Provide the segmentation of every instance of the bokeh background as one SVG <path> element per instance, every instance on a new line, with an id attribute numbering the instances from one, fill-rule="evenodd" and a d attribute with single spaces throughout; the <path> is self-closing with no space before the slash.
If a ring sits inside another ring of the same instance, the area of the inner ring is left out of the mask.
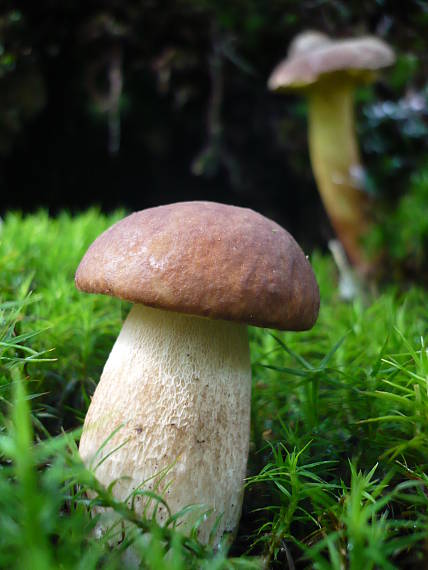
<path id="1" fill-rule="evenodd" d="M 25 2 L 3 0 L 0 15 L 0 213 L 13 209 L 29 212 L 45 207 L 52 215 L 63 209 L 77 212 L 95 204 L 105 212 L 120 207 L 133 210 L 175 201 L 193 199 L 215 200 L 254 208 L 286 226 L 307 249 L 324 248 L 333 233 L 320 200 L 310 166 L 307 144 L 306 102 L 301 96 L 277 96 L 266 89 L 267 78 L 275 65 L 284 57 L 291 39 L 304 29 L 320 30 L 339 39 L 373 33 L 394 47 L 398 60 L 374 85 L 357 90 L 356 102 L 358 134 L 370 190 L 376 197 L 376 226 L 366 241 L 373 250 L 388 250 L 389 270 L 398 277 L 427 279 L 426 247 L 428 240 L 428 3 L 422 0 L 395 1 L 251 0 L 104 1 L 44 0 Z"/>

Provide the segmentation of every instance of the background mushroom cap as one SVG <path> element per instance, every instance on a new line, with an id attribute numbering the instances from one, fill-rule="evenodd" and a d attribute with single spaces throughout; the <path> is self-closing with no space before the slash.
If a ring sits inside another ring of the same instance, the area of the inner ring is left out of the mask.
<path id="1" fill-rule="evenodd" d="M 201 316 L 247 323 L 255 326 L 294 330 L 305 330 L 312 327 L 316 320 L 319 308 L 319 290 L 311 267 L 301 249 L 291 235 L 279 225 L 252 210 L 210 202 L 184 202 L 148 209 L 134 213 L 115 224 L 96 239 L 83 258 L 76 272 L 76 287 L 90 293 L 102 293 L 149 306 Z"/>
<path id="2" fill-rule="evenodd" d="M 373 71 L 393 64 L 395 60 L 394 52 L 385 42 L 373 36 L 366 36 L 354 39 L 340 40 L 334 40 L 325 35 L 318 32 L 307 31 L 300 34 L 294 39 L 290 46 L 287 58 L 276 67 L 269 78 L 268 87 L 272 90 L 282 90 L 305 87 L 314 83 L 323 75 L 336 72 L 345 72 L 352 77 L 368 79 Z"/>

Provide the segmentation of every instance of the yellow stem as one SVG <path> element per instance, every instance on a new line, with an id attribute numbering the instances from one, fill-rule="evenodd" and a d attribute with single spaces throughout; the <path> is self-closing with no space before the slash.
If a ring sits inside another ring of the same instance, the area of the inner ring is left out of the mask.
<path id="1" fill-rule="evenodd" d="M 312 166 L 320 194 L 329 218 L 353 265 L 364 274 L 369 270 L 369 263 L 361 245 L 361 238 L 367 231 L 370 225 L 370 209 L 371 201 L 364 187 L 364 175 L 355 134 L 353 102 L 353 93 L 354 87 L 351 81 L 338 78 L 329 79 L 328 83 L 325 79 L 308 91 L 309 111 L 309 147 Z"/>

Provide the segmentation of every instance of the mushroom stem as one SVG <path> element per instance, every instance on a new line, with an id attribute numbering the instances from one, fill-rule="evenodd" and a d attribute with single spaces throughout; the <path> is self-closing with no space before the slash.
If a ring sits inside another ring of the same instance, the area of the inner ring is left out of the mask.
<path id="1" fill-rule="evenodd" d="M 370 269 L 370 264 L 361 245 L 361 239 L 370 227 L 370 209 L 371 200 L 365 189 L 364 175 L 355 134 L 353 97 L 354 87 L 352 81 L 329 77 L 307 90 L 309 110 L 309 147 L 312 166 L 322 200 L 330 220 L 352 263 L 364 276 Z"/>
<path id="2" fill-rule="evenodd" d="M 218 320 L 214 320 L 134 305 L 111 352 L 87 413 L 80 444 L 80 454 L 85 463 L 92 466 L 99 481 L 106 486 L 123 476 L 112 489 L 118 500 L 126 500 L 135 488 L 149 489 L 164 497 L 173 513 L 190 504 L 204 504 L 200 511 L 183 521 L 183 530 L 210 507 L 215 510 L 199 528 L 199 539 L 207 543 L 214 520 L 223 513 L 215 538 L 217 544 L 225 532 L 234 532 L 239 522 L 249 444 L 251 376 L 247 330 L 245 325 Z M 141 496 L 133 503 L 138 514 L 142 515 L 148 500 Z M 169 517 L 163 506 L 159 504 L 156 517 L 161 525 Z M 110 434 L 122 426 L 103 447 Z"/>

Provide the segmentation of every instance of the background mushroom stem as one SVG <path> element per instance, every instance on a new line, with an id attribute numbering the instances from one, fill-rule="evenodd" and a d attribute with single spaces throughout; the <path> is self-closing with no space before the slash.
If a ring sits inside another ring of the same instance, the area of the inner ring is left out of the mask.
<path id="1" fill-rule="evenodd" d="M 222 515 L 214 540 L 217 545 L 225 531 L 235 533 L 240 517 L 250 434 L 251 374 L 247 329 L 245 325 L 198 317 L 134 305 L 110 354 L 87 414 L 80 444 L 80 453 L 85 463 L 92 466 L 99 481 L 107 487 L 115 481 L 114 496 L 120 500 L 129 499 L 135 489 L 150 490 L 165 498 L 173 514 L 190 505 L 202 505 L 180 523 L 183 530 L 211 508 L 213 512 L 199 527 L 198 538 L 207 543 L 215 519 Z M 148 508 L 145 498 L 138 495 L 133 503 L 137 514 L 150 516 L 155 502 Z M 169 516 L 162 505 L 157 506 L 157 519 L 160 524 L 165 523 Z M 106 519 L 102 517 L 98 532 L 105 532 Z"/>
<path id="2" fill-rule="evenodd" d="M 329 77 L 308 89 L 309 123 L 309 147 L 312 166 L 322 200 L 333 227 L 342 243 L 351 262 L 360 274 L 365 275 L 370 272 L 371 266 L 362 246 L 361 239 L 371 226 L 371 215 L 370 208 L 372 201 L 365 188 L 364 174 L 355 133 L 353 96 L 354 88 L 352 81 Z"/>

